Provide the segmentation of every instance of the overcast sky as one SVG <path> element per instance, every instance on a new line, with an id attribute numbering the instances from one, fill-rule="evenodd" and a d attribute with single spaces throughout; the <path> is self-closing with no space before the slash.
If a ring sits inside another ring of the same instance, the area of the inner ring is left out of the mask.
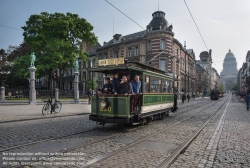
<path id="1" fill-rule="evenodd" d="M 144 30 L 131 21 L 103 0 L 14 0 L 0 0 L 0 48 L 7 49 L 9 45 L 18 45 L 23 42 L 22 30 L 18 30 L 2 27 L 7 26 L 19 29 L 24 26 L 30 15 L 35 14 L 39 14 L 46 11 L 50 13 L 59 12 L 64 13 L 68 12 L 75 13 L 84 18 L 94 26 L 94 33 L 98 36 L 98 40 L 102 46 L 104 41 L 109 41 L 113 35 L 113 17 L 114 19 L 114 33 L 125 35 Z M 230 47 L 236 58 L 238 63 L 238 69 L 241 67 L 248 50 L 250 50 L 250 0 L 199 0 L 186 0 L 187 3 L 200 30 L 209 49 L 212 49 L 213 66 L 221 73 L 223 60 Z M 200 52 L 205 51 L 206 48 L 185 5 L 184 0 L 159 0 L 159 10 L 164 11 L 168 22 L 173 25 L 174 37 L 182 43 L 187 42 L 187 48 L 193 48 L 196 54 L 196 59 L 199 59 Z M 108 0 L 114 5 L 129 16 L 145 29 L 152 19 L 152 13 L 158 10 L 158 0 Z"/>

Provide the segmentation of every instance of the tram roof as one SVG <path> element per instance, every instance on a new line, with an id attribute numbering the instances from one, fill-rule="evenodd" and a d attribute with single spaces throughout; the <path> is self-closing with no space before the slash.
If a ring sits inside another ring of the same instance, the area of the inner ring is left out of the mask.
<path id="1" fill-rule="evenodd" d="M 143 72 L 150 75 L 156 76 L 160 76 L 166 78 L 172 78 L 173 80 L 173 77 L 169 75 L 169 74 L 162 70 L 151 66 L 150 65 L 137 62 L 130 62 L 127 64 L 111 65 L 88 68 L 89 71 L 105 73 L 103 74 L 109 74 L 117 72 L 119 72 L 119 70 L 127 70 L 125 69 L 131 70 Z"/>

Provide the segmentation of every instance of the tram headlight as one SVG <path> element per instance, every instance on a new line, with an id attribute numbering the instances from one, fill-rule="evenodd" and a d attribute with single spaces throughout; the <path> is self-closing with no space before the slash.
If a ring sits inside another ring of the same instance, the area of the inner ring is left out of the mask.
<path id="1" fill-rule="evenodd" d="M 101 109 L 102 108 L 105 108 L 107 104 L 105 101 L 106 100 L 102 100 L 100 104 Z"/>

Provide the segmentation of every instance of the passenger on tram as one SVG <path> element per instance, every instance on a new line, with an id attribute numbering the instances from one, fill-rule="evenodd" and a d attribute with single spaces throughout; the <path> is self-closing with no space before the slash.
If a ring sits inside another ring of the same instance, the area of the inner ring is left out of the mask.
<path id="1" fill-rule="evenodd" d="M 137 75 L 135 75 L 134 80 L 131 81 L 132 87 L 132 94 L 140 94 L 141 92 L 141 81 L 139 80 L 139 76 Z"/>
<path id="2" fill-rule="evenodd" d="M 155 85 L 155 89 L 154 87 L 153 92 L 159 92 L 159 90 L 158 85 Z"/>
<path id="3" fill-rule="evenodd" d="M 122 81 L 120 83 L 118 87 L 117 93 L 120 94 L 125 94 L 126 95 L 131 93 L 131 90 L 130 83 L 127 79 L 127 76 L 125 75 L 122 76 Z"/>
<path id="4" fill-rule="evenodd" d="M 114 94 L 117 94 L 118 87 L 121 81 L 119 78 L 119 74 L 117 73 L 115 73 L 112 81 L 113 86 L 113 90 Z"/>
<path id="5" fill-rule="evenodd" d="M 103 86 L 102 90 L 102 94 L 111 94 L 113 90 L 113 86 L 110 82 L 110 78 L 106 78 L 105 80 L 105 84 Z"/>
<path id="6" fill-rule="evenodd" d="M 139 76 L 137 75 L 135 75 L 134 80 L 131 81 L 132 87 L 132 93 L 133 95 L 131 97 L 131 111 L 133 112 L 137 104 L 139 96 L 138 94 L 141 94 L 141 81 L 139 80 Z"/>

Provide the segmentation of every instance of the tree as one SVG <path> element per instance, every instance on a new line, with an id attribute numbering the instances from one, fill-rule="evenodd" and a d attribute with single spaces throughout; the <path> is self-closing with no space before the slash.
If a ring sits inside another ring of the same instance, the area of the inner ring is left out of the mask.
<path id="1" fill-rule="evenodd" d="M 97 82 L 93 79 L 90 79 L 87 83 L 87 89 L 93 89 L 91 88 L 96 89 L 98 86 Z"/>
<path id="2" fill-rule="evenodd" d="M 225 87 L 224 89 L 224 84 L 221 84 L 221 91 L 224 91 Z"/>
<path id="3" fill-rule="evenodd" d="M 236 91 L 237 89 L 237 83 L 234 83 L 234 87 L 233 85 L 232 90 Z"/>
<path id="4" fill-rule="evenodd" d="M 93 26 L 89 23 L 83 18 L 81 18 L 76 14 L 68 13 L 64 14 L 62 13 L 58 13 L 50 14 L 46 12 L 43 12 L 39 15 L 31 15 L 27 22 L 25 26 L 21 27 L 24 31 L 23 35 L 26 43 L 31 47 L 31 51 L 35 52 L 36 58 L 35 64 L 37 69 L 37 73 L 40 75 L 45 73 L 50 74 L 49 72 L 53 69 L 58 68 L 60 73 L 59 78 L 59 87 L 62 87 L 62 77 L 67 70 L 73 66 L 74 60 L 78 57 L 84 61 L 88 58 L 86 53 L 82 49 L 81 45 L 84 40 L 88 44 L 93 45 L 97 42 L 97 38 L 93 32 Z"/>

